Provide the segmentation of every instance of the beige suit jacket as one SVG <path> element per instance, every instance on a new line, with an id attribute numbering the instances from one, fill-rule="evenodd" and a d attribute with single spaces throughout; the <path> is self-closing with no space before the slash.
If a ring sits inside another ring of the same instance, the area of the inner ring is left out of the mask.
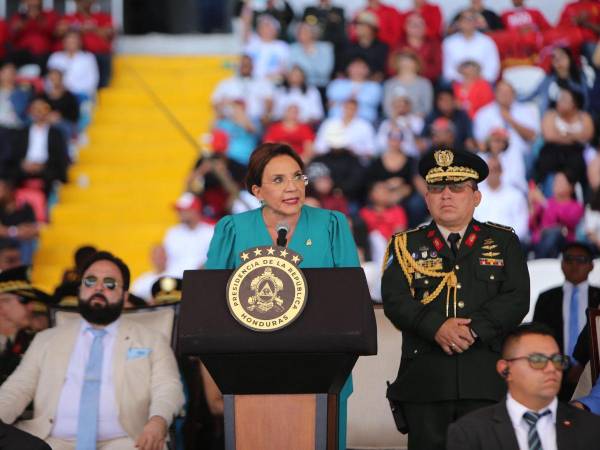
<path id="1" fill-rule="evenodd" d="M 184 402 L 184 395 L 176 360 L 167 340 L 159 333 L 122 316 L 120 322 L 113 352 L 114 385 L 120 424 L 134 441 L 141 433 L 148 419 L 155 415 L 161 416 L 170 424 L 174 416 L 180 412 Z M 31 420 L 21 421 L 16 426 L 45 440 L 50 435 L 56 415 L 56 411 L 70 359 L 81 324 L 81 320 L 74 320 L 64 325 L 49 329 L 37 334 L 19 366 L 0 388 L 0 420 L 11 425 L 20 416 L 30 402 L 34 400 L 34 414 Z M 151 349 L 147 356 L 133 359 L 128 357 L 129 349 Z"/>

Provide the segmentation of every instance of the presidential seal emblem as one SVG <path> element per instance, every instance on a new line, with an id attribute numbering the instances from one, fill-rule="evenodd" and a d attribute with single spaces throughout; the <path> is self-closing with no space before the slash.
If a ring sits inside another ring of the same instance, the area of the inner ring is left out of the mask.
<path id="1" fill-rule="evenodd" d="M 255 331 L 266 332 L 275 331 L 287 326 L 297 319 L 303 310 L 306 303 L 307 291 L 305 278 L 298 266 L 302 259 L 300 255 L 293 251 L 283 247 L 265 246 L 246 250 L 239 255 L 243 263 L 230 276 L 227 286 L 227 303 L 231 313 L 236 320 L 244 326 Z"/>

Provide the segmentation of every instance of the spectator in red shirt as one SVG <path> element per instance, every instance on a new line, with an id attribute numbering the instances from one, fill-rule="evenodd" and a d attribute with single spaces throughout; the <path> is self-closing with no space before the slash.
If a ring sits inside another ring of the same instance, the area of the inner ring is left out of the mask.
<path id="1" fill-rule="evenodd" d="M 481 67 L 476 61 L 468 60 L 461 63 L 458 70 L 462 77 L 462 80 L 453 82 L 453 88 L 456 99 L 458 103 L 472 120 L 476 113 L 480 108 L 495 100 L 494 93 L 490 83 L 481 77 Z"/>
<path id="2" fill-rule="evenodd" d="M 442 53 L 440 41 L 436 39 L 427 39 L 426 32 L 426 25 L 422 16 L 417 13 L 413 13 L 405 17 L 403 32 L 398 46 L 391 52 L 388 61 L 388 75 L 394 75 L 394 62 L 399 52 L 400 53 L 408 50 L 413 52 L 419 58 L 420 74 L 435 84 L 441 72 L 442 66 Z"/>
<path id="3" fill-rule="evenodd" d="M 510 31 L 519 31 L 520 33 L 546 31 L 552 28 L 542 13 L 542 12 L 534 8 L 528 8 L 524 6 L 525 0 L 512 0 L 514 8 L 504 11 L 501 16 L 502 21 L 505 28 Z"/>
<path id="4" fill-rule="evenodd" d="M 284 114 L 283 119 L 279 122 L 270 125 L 267 129 L 263 138 L 263 142 L 283 142 L 289 144 L 301 157 L 306 162 L 310 160 L 313 152 L 312 145 L 315 138 L 314 132 L 310 126 L 299 121 L 299 109 L 298 105 L 291 103 L 286 108 Z"/>
<path id="5" fill-rule="evenodd" d="M 403 21 L 402 14 L 394 7 L 381 3 L 380 0 L 368 0 L 366 8 L 358 12 L 353 20 L 356 20 L 363 12 L 371 12 L 377 17 L 377 21 L 379 25 L 377 33 L 377 38 L 384 43 L 391 47 L 396 45 L 399 40 Z M 351 40 L 357 40 L 355 25 L 350 27 L 349 33 Z"/>
<path id="6" fill-rule="evenodd" d="M 557 27 L 575 27 L 580 30 L 586 42 L 595 42 L 600 35 L 600 2 L 597 0 L 579 0 L 570 3 L 565 6 L 561 14 Z"/>
<path id="7" fill-rule="evenodd" d="M 23 11 L 15 13 L 9 20 L 9 34 L 11 59 L 19 66 L 32 63 L 38 65 L 44 71 L 48 57 L 53 48 L 58 15 L 53 11 L 44 11 L 42 8 L 42 0 L 22 0 Z"/>
<path id="8" fill-rule="evenodd" d="M 64 16 L 60 21 L 57 28 L 57 34 L 62 37 L 70 28 L 79 31 L 82 39 L 83 49 L 94 54 L 97 60 L 100 76 L 99 87 L 103 87 L 107 86 L 110 80 L 112 69 L 112 44 L 115 33 L 112 18 L 109 14 L 99 11 L 92 11 L 96 0 L 76 0 L 76 5 L 77 9 L 75 13 Z"/>
<path id="9" fill-rule="evenodd" d="M 8 43 L 8 28 L 7 24 L 4 20 L 0 18 L 0 63 L 6 56 L 6 50 Z"/>
<path id="10" fill-rule="evenodd" d="M 417 13 L 422 16 L 426 24 L 426 34 L 428 38 L 437 40 L 441 39 L 443 32 L 443 18 L 439 6 L 430 3 L 425 0 L 413 0 L 413 9 L 409 10 L 404 17 L 406 17 L 413 13 Z"/>
<path id="11" fill-rule="evenodd" d="M 398 205 L 401 190 L 397 180 L 391 178 L 386 180 L 373 181 L 369 189 L 369 205 L 360 209 L 359 214 L 366 224 L 369 234 L 369 240 L 371 248 L 372 257 L 374 261 L 382 261 L 384 257 L 386 246 L 393 234 L 405 230 L 408 222 L 406 214 L 403 208 Z"/>

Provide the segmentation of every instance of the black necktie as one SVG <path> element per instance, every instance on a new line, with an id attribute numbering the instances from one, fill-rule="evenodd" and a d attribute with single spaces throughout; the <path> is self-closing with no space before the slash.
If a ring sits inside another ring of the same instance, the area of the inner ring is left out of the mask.
<path id="1" fill-rule="evenodd" d="M 458 242 L 461 238 L 459 233 L 450 233 L 447 239 L 450 244 L 450 247 L 455 257 L 457 255 L 458 251 Z"/>

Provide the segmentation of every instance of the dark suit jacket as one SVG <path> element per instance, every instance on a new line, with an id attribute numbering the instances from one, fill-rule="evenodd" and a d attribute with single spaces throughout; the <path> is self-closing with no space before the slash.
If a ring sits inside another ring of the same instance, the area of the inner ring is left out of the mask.
<path id="1" fill-rule="evenodd" d="M 472 318 L 471 328 L 478 336 L 475 343 L 462 354 L 446 355 L 435 341 L 435 333 L 447 319 L 446 306 L 447 290 L 446 286 L 433 301 L 425 305 L 420 300 L 436 289 L 442 278 L 431 276 L 412 277 L 410 285 L 399 262 L 393 243 L 388 250 L 391 259 L 382 277 L 382 294 L 384 310 L 387 317 L 403 333 L 402 352 L 397 379 L 388 390 L 388 397 L 399 402 L 428 402 L 470 399 L 498 401 L 506 395 L 506 385 L 495 369 L 505 334 L 519 324 L 529 309 L 529 278 L 525 259 L 517 236 L 507 229 L 473 220 L 465 232 L 465 239 L 455 258 L 435 223 L 407 232 L 407 250 L 416 259 L 414 264 L 433 265 L 443 268 L 444 272 L 454 271 L 458 280 L 456 316 Z M 452 299 L 447 310 L 451 318 L 454 314 Z"/>
<path id="2" fill-rule="evenodd" d="M 556 287 L 540 294 L 534 312 L 533 321 L 541 322 L 549 326 L 554 331 L 554 335 L 561 350 L 563 349 L 564 343 L 563 328 L 564 324 L 563 319 L 562 305 L 563 301 L 563 287 Z M 597 308 L 600 304 L 600 289 L 589 285 L 588 292 L 588 308 Z"/>
<path id="3" fill-rule="evenodd" d="M 40 439 L 9 425 L 4 424 L 0 420 L 0 450 L 51 450 L 50 446 Z"/>
<path id="4" fill-rule="evenodd" d="M 505 400 L 495 405 L 478 410 L 464 416 L 450 426 L 448 430 L 447 450 L 519 450 L 517 439 L 507 410 Z M 600 445 L 600 417 L 586 411 L 582 411 L 567 404 L 559 402 L 557 410 L 557 420 L 556 430 L 558 450 L 590 450 L 596 448 Z"/>
<path id="5" fill-rule="evenodd" d="M 52 182 L 57 180 L 63 182 L 67 182 L 67 171 L 69 160 L 67 144 L 61 131 L 57 128 L 51 126 L 48 135 L 48 158 L 41 176 L 45 183 L 48 190 Z M 26 158 L 29 142 L 29 127 L 15 132 L 13 149 L 4 170 L 4 175 L 18 183 L 29 177 L 21 168 L 21 162 Z"/>

